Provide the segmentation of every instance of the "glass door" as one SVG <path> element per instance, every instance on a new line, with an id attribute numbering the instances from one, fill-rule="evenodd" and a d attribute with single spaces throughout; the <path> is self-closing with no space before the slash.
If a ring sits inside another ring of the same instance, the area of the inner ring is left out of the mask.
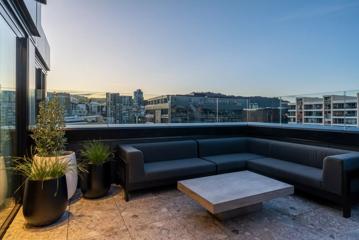
<path id="1" fill-rule="evenodd" d="M 15 118 L 16 100 L 16 36 L 0 14 L 0 226 L 2 225 L 15 205 L 15 202 L 13 196 L 15 185 L 12 173 L 9 169 L 11 165 L 15 147 L 15 126 L 16 122 Z"/>

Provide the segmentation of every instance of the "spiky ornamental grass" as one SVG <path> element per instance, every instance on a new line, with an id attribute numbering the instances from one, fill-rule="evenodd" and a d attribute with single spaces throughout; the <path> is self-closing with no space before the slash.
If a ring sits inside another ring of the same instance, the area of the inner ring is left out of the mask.
<path id="1" fill-rule="evenodd" d="M 35 127 L 31 136 L 35 143 L 35 150 L 38 156 L 43 157 L 48 157 L 62 155 L 64 151 L 66 141 L 64 127 L 65 129 L 64 114 L 64 109 L 61 105 L 56 95 L 49 101 L 42 101 L 39 106 L 39 113 L 37 117 L 37 122 Z"/>
<path id="2" fill-rule="evenodd" d="M 14 170 L 20 174 L 26 177 L 30 180 L 41 181 L 60 178 L 60 177 L 64 176 L 67 171 L 71 168 L 70 164 L 66 161 L 60 159 L 55 159 L 52 161 L 34 161 L 33 158 L 25 156 L 25 157 L 15 159 Z"/>
<path id="3" fill-rule="evenodd" d="M 56 179 L 57 183 L 57 187 L 54 191 L 54 196 L 57 196 L 59 189 L 59 179 L 66 174 L 69 170 L 73 169 L 72 164 L 66 161 L 58 159 L 51 161 L 34 161 L 32 157 L 25 156 L 21 158 L 15 158 L 13 170 L 27 178 L 28 180 L 37 181 L 42 181 L 42 189 L 43 187 L 44 181 L 49 180 Z M 16 192 L 21 189 L 21 187 L 25 184 L 25 180 L 15 191 Z"/>
<path id="4" fill-rule="evenodd" d="M 91 164 L 100 165 L 106 162 L 112 155 L 112 153 L 109 146 L 106 145 L 101 142 L 97 141 L 92 141 L 84 144 L 83 144 L 81 152 L 81 156 L 83 157 L 84 161 Z"/>

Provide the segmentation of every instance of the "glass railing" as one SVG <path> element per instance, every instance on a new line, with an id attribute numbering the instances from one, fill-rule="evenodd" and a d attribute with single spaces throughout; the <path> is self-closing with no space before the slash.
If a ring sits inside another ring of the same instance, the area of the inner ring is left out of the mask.
<path id="1" fill-rule="evenodd" d="M 244 97 L 227 96 L 219 94 L 204 93 L 183 95 L 175 94 L 160 95 L 150 94 L 145 94 L 139 91 L 133 94 L 94 92 L 49 91 L 48 98 L 57 97 L 65 108 L 65 122 L 68 127 L 81 126 L 120 126 L 124 124 L 144 124 L 215 123 L 270 123 L 296 127 L 301 126 L 319 128 L 358 129 L 358 113 L 359 109 L 358 96 L 359 91 L 332 92 L 274 97 L 264 97 L 260 96 Z"/>

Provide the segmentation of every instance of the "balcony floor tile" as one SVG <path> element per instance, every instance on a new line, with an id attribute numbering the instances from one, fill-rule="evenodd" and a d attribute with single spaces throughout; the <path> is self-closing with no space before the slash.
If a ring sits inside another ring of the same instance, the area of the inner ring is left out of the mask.
<path id="1" fill-rule="evenodd" d="M 234 239 L 247 240 L 258 239 L 262 240 L 301 239 L 305 240 L 316 239 L 359 239 L 359 206 L 354 207 L 352 219 L 343 219 L 339 207 L 298 195 L 291 196 L 275 199 L 265 203 L 262 210 L 258 212 L 220 222 L 200 206 L 189 198 L 173 188 L 165 188 L 139 192 L 132 195 L 130 202 L 125 202 L 123 198 L 124 194 L 120 186 L 112 186 L 108 196 L 97 200 L 90 200 L 81 198 L 81 193 L 77 193 L 68 206 L 67 212 L 59 222 L 44 228 L 34 228 L 27 226 L 20 210 L 3 239 L 67 239 L 71 240 L 84 239 L 144 239 L 148 240 L 171 239 L 197 239 L 201 240 L 220 239 Z"/>

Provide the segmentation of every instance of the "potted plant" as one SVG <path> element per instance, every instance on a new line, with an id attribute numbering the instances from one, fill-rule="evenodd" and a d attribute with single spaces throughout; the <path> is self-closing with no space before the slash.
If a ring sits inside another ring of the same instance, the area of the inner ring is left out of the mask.
<path id="1" fill-rule="evenodd" d="M 39 112 L 36 125 L 31 136 L 35 143 L 35 150 L 36 154 L 33 158 L 34 162 L 38 162 L 41 163 L 57 161 L 67 162 L 71 166 L 66 173 L 66 179 L 68 191 L 68 198 L 70 199 L 76 191 L 78 179 L 77 170 L 77 163 L 75 153 L 71 151 L 65 151 L 65 145 L 66 141 L 64 127 L 65 127 L 64 118 L 64 110 L 56 96 L 48 101 L 42 101 L 39 106 Z"/>
<path id="2" fill-rule="evenodd" d="M 7 175 L 5 163 L 5 159 L 4 157 L 0 155 L 0 209 L 5 202 L 7 193 Z"/>
<path id="3" fill-rule="evenodd" d="M 98 198 L 106 195 L 111 185 L 111 165 L 110 158 L 112 154 L 110 147 L 106 145 L 99 141 L 92 141 L 84 144 L 81 153 L 82 161 L 84 170 L 80 174 L 80 185 L 82 193 L 85 198 Z"/>
<path id="4" fill-rule="evenodd" d="M 31 158 L 27 157 L 19 158 L 15 163 L 15 171 L 16 171 L 26 177 L 23 198 L 23 214 L 26 220 L 30 225 L 37 226 L 41 226 L 48 225 L 58 220 L 65 212 L 68 202 L 68 194 L 65 174 L 71 169 L 71 165 L 64 161 L 45 161 L 43 162 L 35 161 Z"/>

